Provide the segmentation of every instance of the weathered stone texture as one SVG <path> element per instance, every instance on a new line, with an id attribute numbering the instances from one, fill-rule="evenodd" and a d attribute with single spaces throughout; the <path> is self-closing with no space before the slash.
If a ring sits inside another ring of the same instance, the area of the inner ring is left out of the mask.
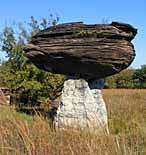
<path id="1" fill-rule="evenodd" d="M 88 127 L 94 129 L 102 129 L 103 131 L 103 128 L 107 129 L 107 113 L 104 101 L 102 97 L 101 90 L 103 86 L 103 81 L 101 80 L 95 80 L 91 82 L 88 83 L 86 80 L 82 79 L 75 79 L 69 78 L 69 79 L 65 81 L 64 86 L 62 93 L 61 99 L 61 103 L 59 108 L 57 114 L 56 122 L 58 127 L 63 127 L 67 126 L 74 127 L 82 127 L 80 128 Z"/>
<path id="2" fill-rule="evenodd" d="M 100 24 L 88 25 L 81 22 L 72 23 L 60 24 L 41 31 L 33 37 L 30 43 L 25 49 L 25 55 L 37 66 L 41 69 L 51 72 L 59 74 L 63 74 L 72 76 L 77 75 L 83 78 L 102 78 L 117 73 L 126 68 L 130 65 L 133 60 L 135 56 L 135 51 L 131 41 L 135 36 L 137 32 L 135 28 L 128 24 L 113 22 L 110 24 Z"/>

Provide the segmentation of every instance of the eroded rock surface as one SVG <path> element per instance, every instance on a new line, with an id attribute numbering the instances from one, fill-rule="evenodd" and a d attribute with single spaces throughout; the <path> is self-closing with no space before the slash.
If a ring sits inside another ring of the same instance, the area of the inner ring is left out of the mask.
<path id="1" fill-rule="evenodd" d="M 105 104 L 103 99 L 102 96 L 101 90 L 103 86 L 103 81 L 101 80 L 96 80 L 88 82 L 87 81 L 83 79 L 69 78 L 69 79 L 65 81 L 64 86 L 61 97 L 61 101 L 60 106 L 57 112 L 56 123 L 57 127 L 67 127 L 65 126 L 73 127 L 77 127 L 95 129 L 107 130 L 108 129 L 107 120 L 107 113 Z"/>
<path id="2" fill-rule="evenodd" d="M 113 22 L 110 24 L 100 24 L 88 25 L 81 22 L 72 23 L 60 24 L 41 31 L 33 37 L 31 43 L 25 47 L 25 55 L 37 66 L 41 69 L 54 73 L 61 74 L 70 75 L 72 76 L 77 75 L 83 78 L 92 78 L 96 79 L 105 77 L 117 73 L 126 68 L 130 65 L 133 60 L 135 56 L 135 51 L 131 41 L 135 36 L 137 32 L 135 28 L 128 24 Z"/>

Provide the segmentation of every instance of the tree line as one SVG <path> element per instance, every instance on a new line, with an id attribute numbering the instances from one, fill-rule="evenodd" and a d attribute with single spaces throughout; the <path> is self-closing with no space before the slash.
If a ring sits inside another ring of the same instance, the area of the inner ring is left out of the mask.
<path id="1" fill-rule="evenodd" d="M 105 88 L 119 88 L 136 89 L 145 89 L 146 87 L 146 65 L 142 65 L 141 68 L 137 69 L 128 69 L 124 70 L 119 73 L 112 76 L 110 76 L 106 78 L 105 79 Z"/>

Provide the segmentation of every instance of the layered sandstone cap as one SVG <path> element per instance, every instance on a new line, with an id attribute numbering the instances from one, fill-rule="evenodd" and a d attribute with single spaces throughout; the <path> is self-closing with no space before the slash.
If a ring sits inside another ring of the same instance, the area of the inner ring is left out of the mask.
<path id="1" fill-rule="evenodd" d="M 116 22 L 112 22 L 111 24 L 100 24 L 88 25 L 81 22 L 70 23 L 60 24 L 56 26 L 53 26 L 41 31 L 37 35 L 33 36 L 31 42 L 24 48 L 25 54 L 30 60 L 33 63 L 39 68 L 52 73 L 68 75 L 75 76 L 79 76 L 83 78 L 103 78 L 110 75 L 117 73 L 126 68 L 130 65 L 133 60 L 135 56 L 135 52 L 133 44 L 131 42 L 137 33 L 137 29 L 132 26 L 128 24 Z"/>

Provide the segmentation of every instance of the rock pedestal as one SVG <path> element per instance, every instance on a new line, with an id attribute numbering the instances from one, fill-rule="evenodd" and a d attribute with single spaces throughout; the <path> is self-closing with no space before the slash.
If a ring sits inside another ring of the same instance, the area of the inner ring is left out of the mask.
<path id="1" fill-rule="evenodd" d="M 101 90 L 103 87 L 103 81 L 101 80 L 94 80 L 87 82 L 86 80 L 82 79 L 81 79 L 70 78 L 65 81 L 63 91 L 62 89 L 61 102 L 58 111 L 57 110 L 56 125 L 59 127 L 68 127 L 96 129 L 102 129 L 103 132 L 103 128 L 108 129 L 107 116 L 106 106 L 102 97 Z"/>
<path id="2" fill-rule="evenodd" d="M 62 91 L 60 107 L 59 107 L 56 119 L 56 123 L 58 127 L 62 127 L 67 126 L 84 128 L 84 127 L 103 129 L 103 128 L 107 129 L 107 113 L 106 109 L 105 104 L 102 97 L 101 90 L 103 86 L 103 82 L 100 80 L 90 80 L 92 79 L 101 79 L 110 75 L 116 74 L 126 68 L 131 64 L 134 59 L 135 55 L 135 50 L 133 45 L 131 42 L 137 33 L 137 29 L 130 25 L 125 23 L 113 22 L 110 24 L 94 24 L 90 25 L 80 22 L 70 23 L 61 24 L 53 26 L 41 31 L 32 37 L 30 42 L 24 49 L 26 57 L 39 68 L 49 72 L 71 76 L 79 75 L 83 79 L 71 78 L 65 81 L 63 91 Z M 84 80 L 86 79 L 91 79 L 89 80 Z"/>

